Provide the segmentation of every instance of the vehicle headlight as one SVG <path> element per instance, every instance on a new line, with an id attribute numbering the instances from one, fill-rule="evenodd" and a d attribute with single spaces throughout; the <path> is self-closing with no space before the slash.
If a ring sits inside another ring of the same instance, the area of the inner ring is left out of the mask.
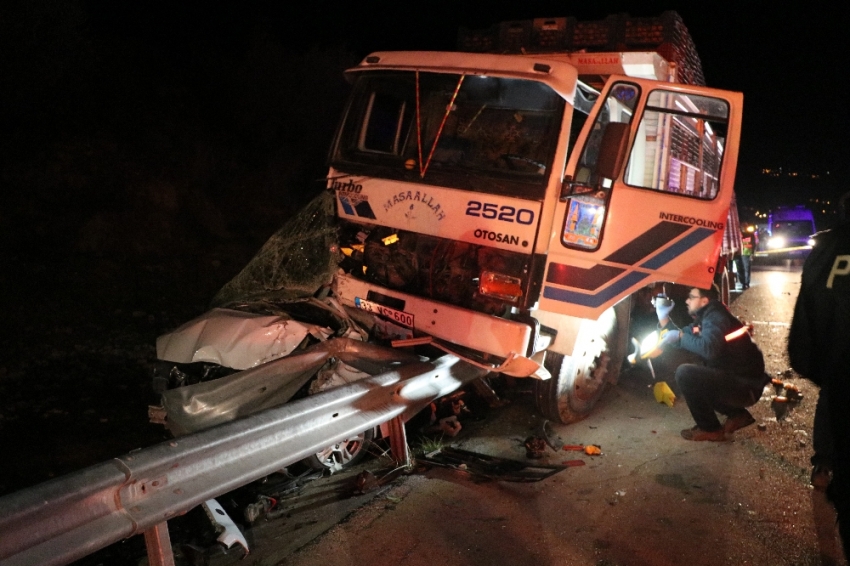
<path id="1" fill-rule="evenodd" d="M 807 246 L 814 247 L 815 243 L 815 239 L 811 238 L 810 237 L 807 241 Z"/>
<path id="2" fill-rule="evenodd" d="M 786 246 L 786 241 L 784 237 L 780 236 L 776 236 L 768 239 L 767 246 L 774 249 L 782 248 Z"/>

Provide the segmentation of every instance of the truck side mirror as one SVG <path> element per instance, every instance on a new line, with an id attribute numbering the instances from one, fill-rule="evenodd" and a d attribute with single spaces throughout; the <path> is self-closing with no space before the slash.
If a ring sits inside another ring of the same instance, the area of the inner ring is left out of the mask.
<path id="1" fill-rule="evenodd" d="M 622 167 L 626 148 L 628 143 L 630 128 L 628 123 L 618 122 L 609 122 L 605 128 L 600 145 L 600 151 L 596 167 L 596 171 L 599 176 L 610 179 L 616 179 Z"/>

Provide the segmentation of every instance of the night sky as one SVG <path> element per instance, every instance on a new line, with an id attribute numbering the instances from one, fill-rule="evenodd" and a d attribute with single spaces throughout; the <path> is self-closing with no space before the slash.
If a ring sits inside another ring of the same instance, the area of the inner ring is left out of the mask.
<path id="1" fill-rule="evenodd" d="M 123 239 L 119 230 L 104 234 L 109 223 L 127 227 L 129 239 L 142 228 L 131 224 L 148 215 L 145 226 L 161 223 L 161 230 L 152 232 L 149 249 L 160 250 L 200 229 L 224 239 L 256 230 L 248 245 L 261 243 L 281 218 L 281 211 L 296 208 L 318 189 L 327 149 L 347 91 L 340 71 L 375 49 L 452 50 L 460 27 L 483 29 L 501 21 L 566 16 L 595 21 L 620 12 L 643 18 L 678 11 L 695 41 L 708 85 L 745 93 L 743 136 L 737 178 L 738 202 L 755 207 L 802 203 L 813 196 L 842 194 L 850 158 L 844 134 L 850 120 L 843 100 L 850 10 L 847 4 L 730 2 L 427 2 L 235 2 L 231 3 L 109 2 L 102 0 L 34 0 L 3 5 L 0 20 L 0 122 L 6 134 L 0 142 L 0 171 L 12 197 L 6 211 L 0 210 L 0 237 L 20 240 L 21 229 L 58 222 L 64 234 L 62 241 L 45 243 L 98 251 Z M 781 177 L 766 177 L 761 170 L 782 171 Z"/>
<path id="2" fill-rule="evenodd" d="M 359 57 L 373 50 L 408 49 L 451 50 L 455 45 L 458 27 L 485 28 L 500 21 L 541 17 L 571 16 L 592 21 L 618 12 L 637 16 L 657 16 L 668 9 L 680 13 L 700 53 L 708 85 L 745 93 L 746 111 L 742 164 L 746 168 L 783 167 L 814 172 L 834 171 L 848 162 L 847 142 L 838 142 L 849 123 L 846 105 L 841 104 L 846 56 L 850 53 L 850 7 L 840 3 L 812 2 L 773 3 L 644 1 L 638 2 L 430 2 L 419 5 L 406 2 L 329 2 L 320 0 L 298 4 L 298 8 L 270 4 L 235 3 L 231 8 L 142 8 L 143 2 L 131 9 L 91 5 L 90 16 L 101 32 L 111 32 L 115 40 L 124 35 L 136 35 L 144 43 L 159 43 L 162 50 L 183 48 L 190 37 L 209 41 L 225 50 L 237 50 L 251 26 L 264 25 L 286 46 L 298 48 L 307 45 L 346 45 Z"/>

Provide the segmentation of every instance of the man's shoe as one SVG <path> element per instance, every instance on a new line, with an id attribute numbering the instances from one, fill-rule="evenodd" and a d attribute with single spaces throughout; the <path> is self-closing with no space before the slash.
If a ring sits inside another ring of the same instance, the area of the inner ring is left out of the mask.
<path id="1" fill-rule="evenodd" d="M 694 441 L 706 441 L 721 442 L 726 440 L 725 433 L 722 428 L 715 431 L 706 431 L 701 429 L 697 426 L 692 427 L 694 428 L 682 430 L 681 435 L 685 440 Z"/>
<path id="2" fill-rule="evenodd" d="M 810 483 L 815 490 L 825 492 L 832 479 L 832 470 L 830 466 L 822 464 L 819 464 L 814 466 L 811 476 Z"/>
<path id="3" fill-rule="evenodd" d="M 727 418 L 723 426 L 723 430 L 726 434 L 730 434 L 740 429 L 748 426 L 754 423 L 755 421 L 754 417 L 746 410 L 742 408 L 742 412 L 734 414 L 734 415 Z"/>

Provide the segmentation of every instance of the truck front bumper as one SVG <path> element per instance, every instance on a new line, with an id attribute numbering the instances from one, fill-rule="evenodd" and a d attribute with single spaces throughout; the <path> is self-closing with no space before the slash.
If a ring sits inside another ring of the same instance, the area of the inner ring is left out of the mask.
<path id="1" fill-rule="evenodd" d="M 333 287 L 335 293 L 344 305 L 357 308 L 363 301 L 371 301 L 369 291 L 404 302 L 403 312 L 412 316 L 414 330 L 447 342 L 503 358 L 513 352 L 520 355 L 526 355 L 529 345 L 534 338 L 532 329 L 529 325 L 418 297 L 359 280 L 351 275 L 335 275 Z"/>

